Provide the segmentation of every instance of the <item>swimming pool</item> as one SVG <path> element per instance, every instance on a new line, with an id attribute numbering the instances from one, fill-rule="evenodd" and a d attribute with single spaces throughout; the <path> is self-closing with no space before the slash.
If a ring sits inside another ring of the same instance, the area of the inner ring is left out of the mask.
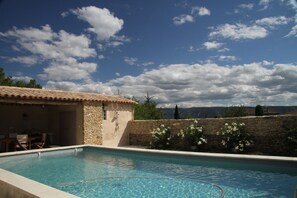
<path id="1" fill-rule="evenodd" d="M 266 157 L 265 161 L 262 157 L 252 156 L 189 153 L 181 152 L 155 151 L 151 152 L 147 150 L 144 151 L 131 149 L 116 149 L 100 147 L 83 146 L 79 148 L 56 151 L 35 153 L 10 157 L 1 157 L 0 168 L 7 170 L 80 197 L 224 197 L 293 197 L 296 189 L 297 181 L 297 160 L 294 158 L 288 158 Z"/>

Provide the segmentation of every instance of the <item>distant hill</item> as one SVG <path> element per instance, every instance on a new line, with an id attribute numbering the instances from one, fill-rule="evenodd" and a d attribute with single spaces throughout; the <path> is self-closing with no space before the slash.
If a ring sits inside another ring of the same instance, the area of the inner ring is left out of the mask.
<path id="1" fill-rule="evenodd" d="M 227 107 L 194 107 L 192 108 L 179 108 L 178 107 L 181 118 L 209 118 L 220 117 L 223 115 L 224 109 Z M 294 111 L 297 111 L 297 106 L 265 106 L 267 107 L 263 107 L 265 114 L 270 115 L 282 115 L 287 114 Z M 164 113 L 165 120 L 166 119 L 173 119 L 174 117 L 174 108 L 160 108 Z M 255 115 L 255 107 L 246 107 L 247 113 L 251 116 Z"/>

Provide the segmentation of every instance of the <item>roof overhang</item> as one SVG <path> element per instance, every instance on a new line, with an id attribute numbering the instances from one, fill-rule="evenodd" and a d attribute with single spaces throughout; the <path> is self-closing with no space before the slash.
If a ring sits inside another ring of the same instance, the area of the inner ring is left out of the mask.
<path id="1" fill-rule="evenodd" d="M 130 104 L 132 105 L 137 103 L 132 100 L 127 99 L 120 96 L 93 93 L 75 92 L 71 91 L 51 90 L 42 89 L 22 88 L 16 87 L 0 86 L 0 102 L 5 103 L 31 104 L 46 104 L 44 103 L 53 104 L 76 104 L 84 102 L 96 102 L 113 103 L 117 103 Z"/>

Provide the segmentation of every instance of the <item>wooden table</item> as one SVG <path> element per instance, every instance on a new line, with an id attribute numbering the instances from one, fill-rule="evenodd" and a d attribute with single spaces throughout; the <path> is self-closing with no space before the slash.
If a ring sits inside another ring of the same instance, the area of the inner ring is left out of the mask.
<path id="1" fill-rule="evenodd" d="M 31 149 L 32 143 L 32 141 L 42 138 L 39 136 L 29 136 L 28 139 L 28 149 Z"/>

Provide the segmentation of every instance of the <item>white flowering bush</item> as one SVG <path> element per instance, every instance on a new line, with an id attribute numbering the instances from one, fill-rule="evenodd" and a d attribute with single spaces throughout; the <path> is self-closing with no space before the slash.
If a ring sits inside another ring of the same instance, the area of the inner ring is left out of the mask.
<path id="1" fill-rule="evenodd" d="M 251 147 L 253 142 L 251 136 L 247 131 L 246 127 L 244 123 L 238 123 L 234 122 L 230 124 L 229 123 L 225 123 L 224 127 L 216 134 L 222 136 L 222 140 L 221 143 L 224 147 L 230 151 L 235 152 L 244 152 L 250 147 Z"/>
<path id="2" fill-rule="evenodd" d="M 163 149 L 170 148 L 171 146 L 171 141 L 172 137 L 171 136 L 171 132 L 170 127 L 166 126 L 162 124 L 160 127 L 153 129 L 152 133 L 151 131 L 152 137 L 150 144 L 151 148 L 159 149 Z"/>
<path id="3" fill-rule="evenodd" d="M 207 140 L 204 134 L 203 135 L 203 130 L 202 126 L 198 126 L 198 121 L 196 120 L 195 119 L 194 123 L 189 126 L 185 129 L 183 130 L 182 128 L 180 131 L 177 135 L 184 141 L 186 147 L 190 147 L 193 150 L 195 150 L 204 144 L 208 143 L 207 142 Z"/>

